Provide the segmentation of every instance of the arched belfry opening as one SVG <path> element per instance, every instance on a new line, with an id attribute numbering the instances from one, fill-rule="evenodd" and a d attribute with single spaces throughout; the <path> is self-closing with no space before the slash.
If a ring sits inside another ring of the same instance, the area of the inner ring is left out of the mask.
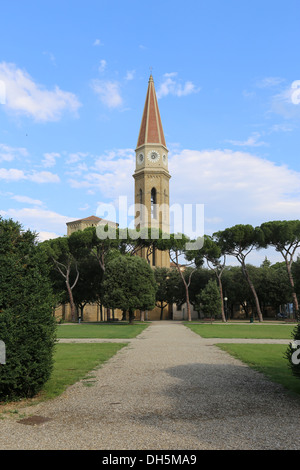
<path id="1" fill-rule="evenodd" d="M 153 187 L 151 190 L 151 218 L 156 219 L 157 217 L 157 211 L 156 207 L 157 201 L 157 193 L 156 188 Z"/>

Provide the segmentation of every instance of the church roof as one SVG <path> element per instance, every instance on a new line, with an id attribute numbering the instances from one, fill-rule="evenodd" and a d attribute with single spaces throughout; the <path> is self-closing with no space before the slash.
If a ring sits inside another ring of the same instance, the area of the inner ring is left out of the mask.
<path id="1" fill-rule="evenodd" d="M 118 226 L 119 224 L 108 220 L 106 219 L 101 218 L 92 215 L 88 217 L 76 220 L 69 222 L 66 223 L 66 225 L 77 224 L 83 222 L 92 222 L 99 223 L 101 220 L 103 224 L 106 223 L 111 225 Z"/>
<path id="2" fill-rule="evenodd" d="M 98 222 L 103 219 L 97 217 L 92 215 L 92 216 L 87 217 L 82 219 L 75 220 L 71 222 L 68 222 L 67 225 L 69 224 L 76 223 L 83 221 L 93 221 Z"/>
<path id="3" fill-rule="evenodd" d="M 142 120 L 138 140 L 137 147 L 141 146 L 148 143 L 153 144 L 160 144 L 166 147 L 166 144 L 159 110 L 157 100 L 153 78 L 151 74 L 148 83 L 148 88 L 144 108 Z"/>

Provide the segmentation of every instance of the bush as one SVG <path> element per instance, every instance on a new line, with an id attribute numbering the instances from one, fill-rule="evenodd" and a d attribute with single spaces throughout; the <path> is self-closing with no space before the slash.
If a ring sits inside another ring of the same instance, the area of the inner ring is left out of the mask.
<path id="1" fill-rule="evenodd" d="M 0 339 L 5 342 L 6 352 L 6 364 L 0 366 L 0 401 L 26 397 L 31 397 L 38 393 L 50 376 L 52 371 L 56 325 L 53 313 L 53 298 L 51 286 L 48 275 L 48 268 L 46 262 L 35 241 L 35 234 L 29 231 L 21 233 L 21 226 L 11 220 L 6 221 L 0 219 Z"/>

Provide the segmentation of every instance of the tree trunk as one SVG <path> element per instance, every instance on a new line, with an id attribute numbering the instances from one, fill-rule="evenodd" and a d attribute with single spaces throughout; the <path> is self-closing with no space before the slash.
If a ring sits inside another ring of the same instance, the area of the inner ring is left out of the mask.
<path id="1" fill-rule="evenodd" d="M 173 259 L 171 255 L 171 251 L 169 251 L 170 255 L 170 259 L 173 261 L 176 266 L 176 268 L 180 275 L 185 288 L 185 293 L 187 309 L 187 313 L 188 321 L 192 321 L 190 302 L 189 289 L 189 285 L 191 281 L 192 272 L 190 275 L 189 284 L 187 284 L 186 280 L 185 280 L 180 268 L 178 260 L 178 253 L 176 250 L 175 255 L 175 260 Z"/>
<path id="2" fill-rule="evenodd" d="M 181 270 L 179 266 L 178 259 L 178 253 L 176 253 L 176 263 L 175 261 L 176 267 L 181 277 L 185 287 L 186 297 L 187 309 L 187 313 L 188 321 L 191 321 L 191 314 L 189 296 L 189 286 L 186 281 Z M 191 275 L 190 278 L 191 280 Z"/>
<path id="3" fill-rule="evenodd" d="M 86 304 L 85 302 L 85 304 L 81 304 L 79 305 L 80 313 L 80 320 L 83 321 L 83 314 L 84 308 Z"/>
<path id="4" fill-rule="evenodd" d="M 75 321 L 76 319 L 76 307 L 73 298 L 72 289 L 71 289 L 69 284 L 67 280 L 66 283 L 66 285 L 69 297 L 70 303 L 71 313 L 71 317 L 72 321 Z"/>
<path id="5" fill-rule="evenodd" d="M 186 294 L 187 310 L 188 321 L 191 321 L 191 312 L 190 307 L 189 294 L 189 290 L 187 284 L 185 283 Z"/>
<path id="6" fill-rule="evenodd" d="M 223 293 L 223 289 L 221 279 L 221 275 L 217 275 L 219 286 L 221 301 L 221 309 L 222 321 L 225 322 L 226 322 L 226 319 L 224 309 Z"/>
<path id="7" fill-rule="evenodd" d="M 257 312 L 260 323 L 261 322 L 263 321 L 263 317 L 262 315 L 258 297 L 256 293 L 256 291 L 252 282 L 249 276 L 248 272 L 244 263 L 243 262 L 242 268 L 243 266 L 243 271 L 250 288 L 253 294 L 255 302 Z"/>
<path id="8" fill-rule="evenodd" d="M 225 262 L 226 258 L 224 254 L 224 262 L 222 266 L 221 263 L 213 263 L 214 267 L 211 266 L 209 262 L 209 258 L 207 258 L 207 263 L 209 267 L 215 274 L 218 280 L 220 294 L 221 300 L 221 309 L 222 321 L 226 323 L 226 318 L 224 310 L 223 290 L 221 279 L 225 266 Z"/>
<path id="9" fill-rule="evenodd" d="M 160 309 L 161 311 L 160 316 L 160 320 L 163 320 L 163 312 L 165 308 L 167 305 L 168 304 L 163 305 L 163 301 L 161 301 L 160 304 Z"/>
<path id="10" fill-rule="evenodd" d="M 67 264 L 65 265 L 52 258 L 56 267 L 56 268 L 59 272 L 64 278 L 66 283 L 67 290 L 69 297 L 70 302 L 71 314 L 72 321 L 75 321 L 76 315 L 76 308 L 74 303 L 72 291 L 75 286 L 77 282 L 79 277 L 79 273 L 76 261 L 75 263 L 76 271 L 76 277 L 74 282 L 72 286 L 70 286 L 70 282 L 69 281 L 70 277 L 71 263 L 70 259 L 69 259 Z"/>
<path id="11" fill-rule="evenodd" d="M 178 266 L 178 270 L 180 274 L 185 287 L 186 296 L 187 312 L 187 317 L 188 321 L 191 321 L 191 312 L 190 308 L 189 293 L 189 287 L 185 280 L 183 275 L 179 267 Z"/>
<path id="12" fill-rule="evenodd" d="M 134 313 L 132 308 L 130 308 L 129 311 L 129 324 L 133 324 L 134 322 Z"/>
<path id="13" fill-rule="evenodd" d="M 292 293 L 294 309 L 294 316 L 296 319 L 299 315 L 299 307 L 297 295 L 295 291 L 294 281 L 293 276 L 291 270 L 291 262 L 290 264 L 285 256 L 285 260 L 287 268 L 289 280 L 292 288 Z"/>

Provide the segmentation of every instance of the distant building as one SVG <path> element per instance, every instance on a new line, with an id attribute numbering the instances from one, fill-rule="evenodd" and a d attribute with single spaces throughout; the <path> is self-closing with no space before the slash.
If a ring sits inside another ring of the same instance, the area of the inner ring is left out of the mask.
<path id="1" fill-rule="evenodd" d="M 79 230 L 83 230 L 87 228 L 88 227 L 96 227 L 100 222 L 106 225 L 107 224 L 114 227 L 118 225 L 115 223 L 92 215 L 86 218 L 80 219 L 73 221 L 67 223 L 67 235 L 69 236 L 70 234 Z"/>

